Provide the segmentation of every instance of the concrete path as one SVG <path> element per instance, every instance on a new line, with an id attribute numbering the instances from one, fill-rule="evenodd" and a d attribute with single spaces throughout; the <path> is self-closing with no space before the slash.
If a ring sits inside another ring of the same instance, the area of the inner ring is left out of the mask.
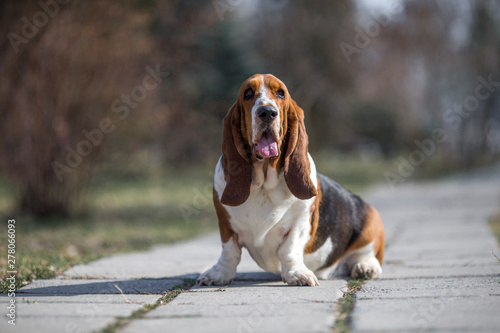
<path id="1" fill-rule="evenodd" d="M 489 219 L 500 212 L 500 168 L 497 167 L 479 172 L 464 174 L 436 182 L 430 182 L 424 185 L 407 185 L 399 187 L 393 192 L 375 191 L 371 196 L 371 201 L 381 212 L 389 236 L 383 274 L 380 280 L 365 282 L 362 290 L 357 293 L 357 301 L 352 317 L 353 332 L 420 332 L 424 331 L 443 332 L 500 332 L 500 262 L 492 255 L 493 250 L 500 258 L 500 250 L 488 224 Z"/>
<path id="2" fill-rule="evenodd" d="M 486 222 L 500 208 L 500 167 L 417 185 L 405 183 L 393 190 L 383 184 L 363 196 L 381 212 L 386 228 L 388 246 L 382 279 L 365 283 L 357 298 L 351 324 L 354 332 L 375 331 L 471 331 L 497 332 L 500 325 L 500 263 L 490 251 L 500 252 Z M 16 293 L 16 326 L 8 325 L 4 314 L 0 323 L 0 332 L 90 332 L 104 328 L 119 317 L 127 317 L 145 305 L 154 303 L 167 291 L 193 279 L 216 262 L 221 250 L 218 235 L 214 234 L 169 246 L 159 246 L 145 252 L 115 255 L 85 265 L 75 266 L 56 279 L 36 281 Z M 314 288 L 285 286 L 279 277 L 261 270 L 245 251 L 235 283 L 227 287 L 195 287 L 129 323 L 119 332 L 331 332 L 336 318 L 336 302 L 346 289 L 346 280 L 320 281 L 321 286 Z M 0 297 L 0 306 L 5 313 L 9 298 L 4 293 Z"/>

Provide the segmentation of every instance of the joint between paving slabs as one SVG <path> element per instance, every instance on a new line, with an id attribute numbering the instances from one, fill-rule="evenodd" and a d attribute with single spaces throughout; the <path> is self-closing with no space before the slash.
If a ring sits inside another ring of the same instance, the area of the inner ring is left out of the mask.
<path id="1" fill-rule="evenodd" d="M 174 299 L 180 294 L 189 290 L 195 283 L 195 279 L 184 279 L 182 284 L 176 286 L 169 291 L 164 295 L 158 299 L 155 303 L 151 304 L 147 304 L 143 305 L 140 309 L 134 311 L 130 316 L 126 317 L 118 317 L 115 321 L 104 328 L 100 330 L 96 331 L 96 333 L 115 333 L 117 332 L 128 324 L 133 320 L 143 318 L 145 314 L 155 309 L 160 306 L 168 303 Z M 132 304 L 124 295 L 121 289 L 115 284 L 114 286 L 118 289 L 124 298 L 127 303 Z M 151 294 L 149 293 L 143 293 L 139 292 L 142 294 Z"/>
<path id="2" fill-rule="evenodd" d="M 353 311 L 355 305 L 356 297 L 356 293 L 361 290 L 363 285 L 366 280 L 364 279 L 352 279 L 347 281 L 347 291 L 344 292 L 342 297 L 337 301 L 337 307 L 338 315 L 332 332 L 339 333 L 346 333 L 351 332 L 351 315 Z"/>

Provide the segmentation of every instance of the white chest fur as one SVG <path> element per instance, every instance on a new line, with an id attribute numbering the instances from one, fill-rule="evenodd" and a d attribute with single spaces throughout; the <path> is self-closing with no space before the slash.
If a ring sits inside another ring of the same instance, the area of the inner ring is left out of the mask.
<path id="1" fill-rule="evenodd" d="M 238 234 L 240 243 L 247 248 L 254 260 L 264 269 L 279 274 L 281 270 L 281 264 L 278 254 L 279 248 L 289 231 L 293 228 L 299 230 L 302 238 L 307 242 L 309 238 L 310 224 L 310 210 L 315 198 L 304 200 L 297 199 L 289 190 L 284 179 L 283 173 L 278 174 L 276 170 L 267 166 L 265 162 L 259 162 L 254 164 L 251 190 L 249 198 L 242 205 L 234 207 L 230 206 L 224 206 L 230 217 L 231 228 Z M 221 158 L 216 168 L 214 183 L 215 190 L 220 199 L 226 185 Z M 316 172 L 313 160 L 309 157 L 311 164 L 311 178 L 317 187 L 317 181 Z"/>

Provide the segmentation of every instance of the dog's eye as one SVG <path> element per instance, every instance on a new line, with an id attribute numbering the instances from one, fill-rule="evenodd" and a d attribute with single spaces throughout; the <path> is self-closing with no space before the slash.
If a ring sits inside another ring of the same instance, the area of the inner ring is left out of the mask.
<path id="1" fill-rule="evenodd" d="M 276 92 L 276 96 L 281 99 L 284 99 L 285 95 L 285 93 L 283 89 L 278 89 Z"/>
<path id="2" fill-rule="evenodd" d="M 250 89 L 245 90 L 244 95 L 244 99 L 247 100 L 251 100 L 254 96 L 254 92 L 253 90 L 249 88 Z"/>

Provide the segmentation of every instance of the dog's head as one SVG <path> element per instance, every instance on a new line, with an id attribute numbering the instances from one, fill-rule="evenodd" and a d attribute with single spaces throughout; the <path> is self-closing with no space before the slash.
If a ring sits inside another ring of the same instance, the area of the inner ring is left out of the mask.
<path id="1" fill-rule="evenodd" d="M 256 74 L 245 81 L 241 86 L 237 100 L 231 108 L 224 120 L 223 154 L 225 178 L 227 183 L 221 201 L 224 205 L 237 206 L 246 201 L 250 193 L 250 188 L 252 180 L 252 163 L 268 159 L 269 167 L 275 168 L 279 172 L 283 172 L 286 183 L 291 193 L 300 199 L 308 199 L 316 195 L 316 189 L 310 179 L 310 164 L 307 151 L 308 141 L 304 123 L 304 113 L 291 97 L 285 85 L 275 76 L 268 74 Z"/>

